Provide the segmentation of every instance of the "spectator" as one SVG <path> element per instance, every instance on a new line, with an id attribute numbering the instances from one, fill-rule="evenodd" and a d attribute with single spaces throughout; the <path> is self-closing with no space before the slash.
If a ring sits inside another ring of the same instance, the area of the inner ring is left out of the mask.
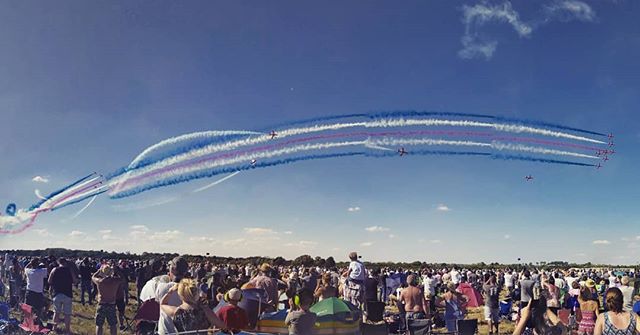
<path id="1" fill-rule="evenodd" d="M 467 302 L 467 297 L 456 291 L 456 285 L 451 282 L 447 283 L 447 290 L 436 303 L 437 307 L 445 307 L 445 313 L 444 317 L 446 323 L 447 331 L 452 332 L 457 332 L 457 320 L 464 319 L 465 310 Z"/>
<path id="2" fill-rule="evenodd" d="M 223 321 L 226 327 L 225 328 L 230 330 L 234 333 L 237 333 L 244 329 L 247 329 L 249 325 L 249 320 L 246 311 L 238 306 L 238 304 L 242 299 L 242 291 L 236 288 L 232 288 L 225 296 L 225 300 L 228 304 L 220 308 L 216 314 L 219 319 Z"/>
<path id="3" fill-rule="evenodd" d="M 64 314 L 64 333 L 71 335 L 70 322 L 71 324 L 72 306 L 72 299 L 73 293 L 72 288 L 76 277 L 74 277 L 68 261 L 61 257 L 58 261 L 59 266 L 54 268 L 51 272 L 49 276 L 48 282 L 52 291 L 52 294 L 54 306 L 54 322 L 56 325 L 60 322 L 61 314 Z"/>
<path id="4" fill-rule="evenodd" d="M 184 332 L 208 329 L 212 326 L 222 329 L 226 329 L 226 325 L 205 305 L 200 303 L 199 298 L 199 289 L 195 280 L 188 278 L 183 278 L 177 285 L 173 285 L 163 297 L 160 302 L 162 312 L 172 319 L 175 329 L 179 332 Z M 168 302 L 172 294 L 176 294 L 180 298 L 180 303 L 177 307 Z"/>
<path id="5" fill-rule="evenodd" d="M 621 284 L 619 288 L 622 293 L 623 297 L 623 311 L 628 312 L 632 311 L 633 305 L 633 291 L 634 291 L 633 287 L 629 287 L 629 282 L 630 280 L 628 276 L 624 276 L 620 279 Z"/>
<path id="6" fill-rule="evenodd" d="M 317 287 L 315 290 L 314 297 L 320 301 L 326 299 L 333 297 L 338 297 L 338 289 L 331 285 L 331 275 L 328 273 L 324 273 L 321 278 L 321 279 L 318 283 Z M 377 286 L 377 280 L 376 283 Z"/>
<path id="7" fill-rule="evenodd" d="M 96 310 L 96 315 L 95 319 L 96 325 L 96 335 L 102 335 L 105 319 L 109 326 L 111 335 L 117 334 L 117 325 L 118 323 L 116 313 L 116 297 L 121 287 L 122 279 L 114 276 L 114 269 L 109 265 L 105 264 L 92 276 L 92 280 L 96 285 L 98 294 L 97 298 L 98 306 Z"/>
<path id="8" fill-rule="evenodd" d="M 189 270 L 187 261 L 183 257 L 177 256 L 169 263 L 169 282 L 157 281 L 156 284 L 156 294 L 155 298 L 158 302 L 168 306 L 179 307 L 183 302 L 183 301 L 176 291 L 177 287 L 174 288 L 187 274 Z M 161 335 L 168 333 L 175 333 L 176 329 L 173 322 L 172 317 L 164 312 L 169 308 L 167 307 L 160 309 L 160 318 L 158 324 L 158 333 Z"/>
<path id="9" fill-rule="evenodd" d="M 307 289 L 303 289 L 297 295 L 298 299 L 293 299 L 294 301 L 290 303 L 293 307 L 286 316 L 285 323 L 288 327 L 289 335 L 312 335 L 314 326 L 317 318 L 317 315 L 309 310 L 310 307 L 313 302 L 313 292 Z"/>
<path id="10" fill-rule="evenodd" d="M 266 303 L 271 310 L 275 310 L 279 299 L 278 295 L 277 280 L 271 276 L 272 274 L 272 269 L 270 265 L 265 263 L 260 266 L 260 271 L 258 276 L 249 281 L 249 285 L 259 289 L 263 289 L 266 291 L 267 297 Z"/>
<path id="11" fill-rule="evenodd" d="M 363 306 L 365 294 L 364 283 L 366 276 L 366 270 L 364 264 L 358 260 L 358 256 L 356 252 L 351 252 L 349 255 L 350 263 L 347 272 L 347 277 L 343 294 L 344 298 L 360 309 Z"/>
<path id="12" fill-rule="evenodd" d="M 634 313 L 628 312 L 623 310 L 624 298 L 622 293 L 618 288 L 614 287 L 608 289 L 605 298 L 607 311 L 599 315 L 596 321 L 594 335 L 628 335 L 640 333 L 640 318 Z"/>
<path id="13" fill-rule="evenodd" d="M 83 306 L 85 303 L 85 293 L 87 293 L 89 306 L 93 304 L 93 294 L 92 276 L 94 272 L 95 267 L 91 265 L 89 258 L 84 258 L 79 268 L 80 278 L 80 289 L 81 287 L 80 296 L 80 301 Z"/>
<path id="14" fill-rule="evenodd" d="M 595 321 L 597 316 L 599 312 L 599 304 L 596 296 L 596 300 L 594 300 L 591 291 L 588 287 L 584 287 L 581 291 L 578 299 L 580 307 L 581 313 L 582 318 L 579 324 L 578 333 L 580 335 L 591 335 L 594 333 Z"/>
<path id="15" fill-rule="evenodd" d="M 33 307 L 33 309 L 37 316 L 42 320 L 43 318 L 43 309 L 45 305 L 44 288 L 44 282 L 47 278 L 47 269 L 39 266 L 40 262 L 38 258 L 33 258 L 25 269 L 26 279 L 26 290 L 25 303 Z"/>
<path id="16" fill-rule="evenodd" d="M 530 333 L 542 335 L 556 335 L 567 334 L 567 328 L 560 321 L 557 316 L 550 311 L 547 306 L 547 299 L 543 296 L 541 296 L 537 299 L 531 299 L 527 305 L 522 309 L 520 319 L 512 335 L 519 335 L 525 333 Z"/>
<path id="17" fill-rule="evenodd" d="M 407 277 L 406 282 L 408 286 L 402 290 L 399 296 L 399 300 L 404 303 L 404 309 L 406 313 L 406 317 L 409 319 L 424 319 L 428 317 L 430 311 L 428 302 L 425 298 L 424 292 L 419 288 L 416 276 L 412 274 Z"/>
<path id="18" fill-rule="evenodd" d="M 499 334 L 499 323 L 500 319 L 499 314 L 499 289 L 496 283 L 496 279 L 495 275 L 488 275 L 488 279 L 483 286 L 483 296 L 485 301 L 484 312 L 485 319 L 488 323 L 489 329 L 490 334 L 495 331 L 495 334 Z"/>

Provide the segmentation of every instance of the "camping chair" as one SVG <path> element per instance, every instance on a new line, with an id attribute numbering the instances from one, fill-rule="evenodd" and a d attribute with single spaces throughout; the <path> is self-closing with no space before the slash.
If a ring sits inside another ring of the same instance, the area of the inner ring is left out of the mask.
<path id="1" fill-rule="evenodd" d="M 23 303 L 19 305 L 23 313 L 23 323 L 19 325 L 20 328 L 30 334 L 46 334 L 51 331 L 51 329 L 45 328 L 38 324 L 36 324 L 34 316 L 32 309 L 32 306 Z"/>
<path id="2" fill-rule="evenodd" d="M 406 318 L 406 334 L 411 335 L 425 335 L 430 333 L 431 329 L 431 319 L 420 319 Z"/>
<path id="3" fill-rule="evenodd" d="M 457 320 L 457 334 L 460 335 L 472 335 L 477 333 L 478 327 L 478 319 L 468 319 L 464 320 Z"/>
<path id="4" fill-rule="evenodd" d="M 139 307 L 134 317 L 133 318 L 133 322 L 135 322 L 135 334 L 140 335 L 155 334 L 156 327 L 160 317 L 160 307 L 159 303 L 154 300 L 156 299 L 149 299 L 151 300 L 144 301 Z"/>
<path id="5" fill-rule="evenodd" d="M 499 306 L 499 315 L 502 320 L 507 320 L 511 321 L 512 305 L 513 305 L 511 300 L 508 300 L 504 301 L 500 301 Z"/>
<path id="6" fill-rule="evenodd" d="M 374 301 L 370 301 L 366 303 L 366 307 L 367 313 L 366 312 L 367 320 L 368 320 L 372 322 L 379 322 L 383 320 L 383 315 L 385 307 L 385 303 L 383 302 Z"/>

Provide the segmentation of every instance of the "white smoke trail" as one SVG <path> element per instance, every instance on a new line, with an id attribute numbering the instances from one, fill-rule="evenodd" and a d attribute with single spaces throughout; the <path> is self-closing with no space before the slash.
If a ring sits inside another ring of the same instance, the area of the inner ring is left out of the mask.
<path id="1" fill-rule="evenodd" d="M 209 169 L 222 166 L 240 163 L 245 163 L 255 159 L 256 160 L 291 154 L 303 151 L 320 150 L 350 146 L 357 146 L 366 144 L 366 141 L 353 141 L 307 144 L 267 151 L 244 154 L 230 158 L 207 161 L 183 167 L 172 169 L 158 174 L 151 177 L 146 177 L 131 183 L 126 183 L 126 180 L 119 179 L 110 181 L 108 185 L 112 187 L 119 183 L 118 189 L 112 188 L 112 192 L 108 193 L 112 196 L 116 194 L 130 189 L 136 187 L 141 184 L 147 183 L 151 180 L 161 180 L 171 176 L 192 173 L 201 170 Z"/>
<path id="2" fill-rule="evenodd" d="M 209 184 L 199 188 L 192 191 L 194 193 L 200 192 L 210 188 L 227 180 L 233 177 L 239 173 L 240 173 L 240 171 L 236 171 L 236 172 L 224 177 Z"/>
<path id="3" fill-rule="evenodd" d="M 583 158 L 596 159 L 600 159 L 599 157 L 572 152 L 550 149 L 539 147 L 526 146 L 521 144 L 510 144 L 498 142 L 493 142 L 492 147 L 495 149 L 500 151 L 505 150 L 526 152 L 547 155 L 552 155 L 569 156 Z"/>
<path id="4" fill-rule="evenodd" d="M 386 138 L 382 138 L 384 139 L 375 140 L 371 142 L 377 145 L 427 145 L 431 146 L 436 145 L 466 146 L 491 147 L 492 145 L 491 143 L 468 141 L 460 141 L 444 140 L 423 138 L 419 139 L 414 138 L 404 139 Z"/>
<path id="5" fill-rule="evenodd" d="M 167 139 L 150 146 L 141 153 L 130 163 L 129 168 L 135 168 L 138 163 L 146 157 L 153 153 L 155 151 L 159 151 L 165 148 L 165 147 L 177 144 L 181 142 L 185 142 L 198 139 L 203 139 L 234 135 L 246 135 L 261 134 L 261 133 L 250 131 L 206 131 L 202 132 L 197 132 L 178 136 Z"/>
<path id="6" fill-rule="evenodd" d="M 410 126 L 446 126 L 469 127 L 477 127 L 492 128 L 498 131 L 518 133 L 528 133 L 598 143 L 604 143 L 604 142 L 585 137 L 570 134 L 558 131 L 552 131 L 544 129 L 525 126 L 482 122 L 463 120 L 421 119 L 412 119 L 396 118 L 371 121 L 317 125 L 306 127 L 286 129 L 276 133 L 279 138 L 325 131 L 333 131 L 348 128 L 358 127 L 371 128 L 403 127 Z M 246 146 L 250 146 L 266 142 L 271 140 L 271 136 L 267 135 L 262 135 L 256 137 L 227 142 L 227 143 L 209 145 L 202 148 L 193 150 L 167 158 L 144 167 L 129 171 L 124 175 L 114 178 L 115 185 L 118 185 L 118 181 L 135 177 L 148 172 L 185 161 L 218 152 L 231 150 Z"/>
<path id="7" fill-rule="evenodd" d="M 103 185 L 98 187 L 86 190 L 70 197 L 58 203 L 52 204 L 49 209 L 55 209 L 65 205 L 66 204 L 84 197 L 90 196 L 91 194 L 98 193 L 104 191 L 110 187 L 107 185 Z"/>
<path id="8" fill-rule="evenodd" d="M 89 202 L 81 209 L 72 216 L 69 220 L 72 220 L 76 218 L 84 212 L 95 200 L 97 196 L 98 195 L 94 196 L 93 196 Z"/>
<path id="9" fill-rule="evenodd" d="M 35 192 L 36 197 L 37 197 L 42 200 L 46 200 L 48 199 L 43 196 L 42 196 L 39 189 L 35 189 L 34 194 Z"/>
<path id="10" fill-rule="evenodd" d="M 156 199 L 148 201 L 136 203 L 129 203 L 121 205 L 117 205 L 111 206 L 114 210 L 121 212 L 125 212 L 141 210 L 166 204 L 176 201 L 180 199 L 180 197 L 166 197 L 164 198 Z"/>

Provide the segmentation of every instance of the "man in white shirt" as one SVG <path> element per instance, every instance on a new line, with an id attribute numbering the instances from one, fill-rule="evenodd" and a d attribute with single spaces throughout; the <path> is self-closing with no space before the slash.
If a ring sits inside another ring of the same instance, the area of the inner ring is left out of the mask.
<path id="1" fill-rule="evenodd" d="M 511 272 L 509 271 L 507 271 L 504 275 L 504 279 L 505 287 L 508 291 L 510 294 L 513 290 L 513 276 Z"/>
<path id="2" fill-rule="evenodd" d="M 189 270 L 189 266 L 185 259 L 179 256 L 171 261 L 169 265 L 169 277 L 171 281 L 166 283 L 159 280 L 156 285 L 156 293 L 155 298 L 157 302 L 161 301 L 165 294 L 169 293 L 168 304 L 172 306 L 180 306 L 182 302 L 176 291 L 172 290 L 169 294 L 170 289 L 186 276 Z M 171 318 L 160 309 L 160 318 L 158 324 L 158 332 L 160 335 L 164 335 L 168 333 L 175 333 L 177 332 Z"/>
<path id="3" fill-rule="evenodd" d="M 347 279 L 344 290 L 343 295 L 345 299 L 360 308 L 364 303 L 365 296 L 364 287 L 364 281 L 366 278 L 366 270 L 364 264 L 358 260 L 358 256 L 356 252 L 352 252 L 348 255 L 351 261 L 348 268 Z"/>
<path id="4" fill-rule="evenodd" d="M 40 267 L 40 262 L 38 258 L 33 258 L 25 269 L 25 273 L 27 280 L 25 300 L 25 303 L 31 306 L 38 317 L 42 319 L 45 302 L 43 291 L 44 289 L 44 282 L 48 277 L 48 275 L 46 267 Z"/>
<path id="5" fill-rule="evenodd" d="M 459 273 L 455 267 L 451 270 L 450 274 L 451 282 L 455 285 L 457 286 L 460 283 L 461 277 L 460 273 Z"/>

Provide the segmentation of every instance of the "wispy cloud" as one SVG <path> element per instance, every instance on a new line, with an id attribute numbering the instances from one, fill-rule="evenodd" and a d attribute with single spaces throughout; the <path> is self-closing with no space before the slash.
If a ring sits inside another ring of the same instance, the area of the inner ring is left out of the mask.
<path id="1" fill-rule="evenodd" d="M 448 212 L 452 210 L 446 205 L 444 204 L 439 204 L 436 206 L 436 210 L 439 211 L 444 212 Z"/>
<path id="2" fill-rule="evenodd" d="M 144 231 L 149 231 L 149 228 L 147 226 L 143 225 L 133 225 L 129 227 L 133 230 Z"/>
<path id="3" fill-rule="evenodd" d="M 429 241 L 431 242 L 429 243 L 436 244 L 442 243 L 442 241 L 438 239 L 434 239 Z"/>
<path id="4" fill-rule="evenodd" d="M 149 236 L 149 240 L 153 241 L 166 242 L 170 242 L 180 238 L 183 236 L 183 233 L 177 230 L 166 230 L 168 231 L 160 232 L 156 232 Z"/>
<path id="5" fill-rule="evenodd" d="M 50 237 L 53 235 L 46 229 L 34 229 L 33 231 L 37 233 L 39 236 L 44 237 Z"/>
<path id="6" fill-rule="evenodd" d="M 294 233 L 291 231 L 284 231 L 283 234 L 287 235 L 291 235 Z"/>
<path id="7" fill-rule="evenodd" d="M 86 233 L 79 231 L 75 230 L 71 232 L 70 232 L 69 236 L 74 237 L 78 237 L 85 236 L 86 234 Z"/>
<path id="8" fill-rule="evenodd" d="M 102 230 L 97 231 L 101 234 L 111 234 L 112 232 L 113 231 L 109 229 L 106 229 Z"/>
<path id="9" fill-rule="evenodd" d="M 385 232 L 390 230 L 391 229 L 379 226 L 371 226 L 364 229 L 368 232 Z"/>
<path id="10" fill-rule="evenodd" d="M 392 234 L 390 234 L 387 236 L 391 239 L 397 238 L 396 237 L 396 235 Z"/>
<path id="11" fill-rule="evenodd" d="M 277 234 L 275 233 L 277 232 L 270 228 L 251 227 L 245 228 L 244 227 L 244 232 L 248 234 L 254 235 L 258 235 Z"/>
<path id="12" fill-rule="evenodd" d="M 349 207 L 347 210 L 350 212 L 357 212 L 361 210 L 361 208 L 356 206 L 354 207 Z"/>
<path id="13" fill-rule="evenodd" d="M 594 240 L 592 243 L 592 244 L 597 245 L 607 245 L 611 244 L 611 242 L 607 240 Z"/>
<path id="14" fill-rule="evenodd" d="M 33 183 L 34 182 L 41 183 L 48 183 L 49 181 L 50 180 L 46 177 L 42 176 L 36 176 L 32 178 Z"/>
<path id="15" fill-rule="evenodd" d="M 505 234 L 504 237 L 504 239 L 510 239 L 511 237 L 511 235 L 507 234 Z"/>
<path id="16" fill-rule="evenodd" d="M 373 246 L 374 243 L 372 242 L 364 242 L 360 243 L 360 246 L 364 247 L 368 247 Z"/>
<path id="17" fill-rule="evenodd" d="M 490 60 L 497 49 L 498 41 L 481 33 L 481 28 L 485 25 L 491 23 L 508 23 L 520 37 L 528 37 L 540 26 L 555 20 L 565 22 L 576 20 L 587 22 L 593 22 L 596 17 L 595 11 L 586 3 L 575 0 L 556 0 L 542 9 L 543 16 L 528 22 L 521 19 L 519 13 L 512 7 L 511 2 L 506 1 L 501 4 L 490 4 L 485 1 L 471 6 L 465 4 L 462 8 L 462 21 L 465 26 L 465 31 L 461 39 L 462 48 L 458 53 L 459 58 L 468 59 L 479 57 Z"/>
<path id="18" fill-rule="evenodd" d="M 305 240 L 300 240 L 302 241 L 292 242 L 284 244 L 285 247 L 307 248 L 313 248 L 318 245 L 318 242 Z"/>

